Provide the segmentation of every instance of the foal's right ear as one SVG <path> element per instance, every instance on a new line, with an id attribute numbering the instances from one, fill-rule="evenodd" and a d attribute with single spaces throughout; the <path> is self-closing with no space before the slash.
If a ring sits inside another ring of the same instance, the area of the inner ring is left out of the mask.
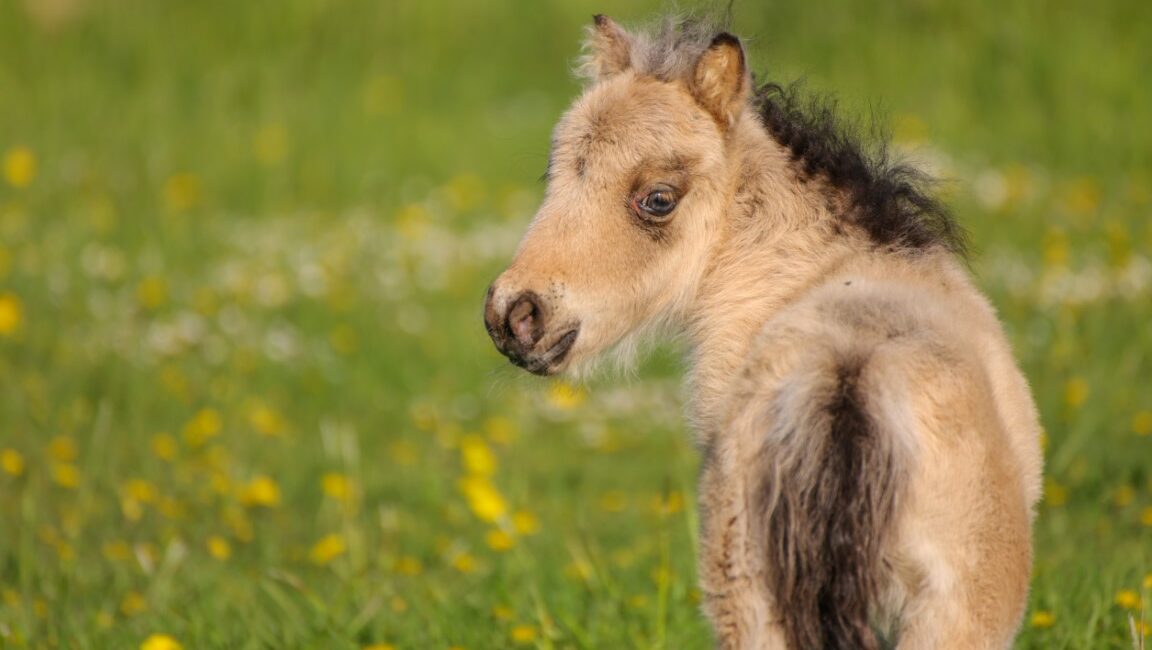
<path id="1" fill-rule="evenodd" d="M 743 48 L 738 38 L 728 33 L 720 33 L 714 38 L 709 47 L 700 57 L 689 80 L 688 86 L 696 100 L 726 129 L 732 125 L 743 109 L 751 84 L 751 79 L 745 63 Z"/>
<path id="2" fill-rule="evenodd" d="M 587 38 L 584 44 L 585 53 L 576 72 L 581 76 L 592 81 L 596 81 L 622 72 L 631 66 L 631 37 L 616 23 L 605 15 L 597 14 L 594 18 L 594 24 L 587 29 Z"/>

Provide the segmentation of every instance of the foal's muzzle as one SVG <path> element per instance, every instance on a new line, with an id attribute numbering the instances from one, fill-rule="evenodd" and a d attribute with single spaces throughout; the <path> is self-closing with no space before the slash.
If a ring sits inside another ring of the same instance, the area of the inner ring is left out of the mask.
<path id="1" fill-rule="evenodd" d="M 494 284 L 489 287 L 486 299 L 484 316 L 486 329 L 498 350 L 514 364 L 537 375 L 548 375 L 555 371 L 568 355 L 578 335 L 579 326 L 568 328 L 557 335 L 552 332 L 551 314 L 548 305 L 533 291 L 525 291 L 505 300 Z"/>

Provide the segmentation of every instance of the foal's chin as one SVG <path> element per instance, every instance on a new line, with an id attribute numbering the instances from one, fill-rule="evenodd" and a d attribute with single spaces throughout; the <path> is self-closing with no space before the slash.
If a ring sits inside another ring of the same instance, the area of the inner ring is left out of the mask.
<path id="1" fill-rule="evenodd" d="M 507 354 L 511 363 L 533 374 L 540 376 L 552 376 L 562 373 L 568 365 L 571 353 L 579 335 L 579 326 L 559 335 L 539 353 L 532 352 L 526 355 Z"/>

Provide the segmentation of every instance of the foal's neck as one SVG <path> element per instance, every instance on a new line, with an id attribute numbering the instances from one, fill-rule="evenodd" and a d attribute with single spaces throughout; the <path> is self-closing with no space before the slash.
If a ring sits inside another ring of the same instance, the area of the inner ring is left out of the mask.
<path id="1" fill-rule="evenodd" d="M 855 238 L 843 233 L 831 211 L 826 190 L 817 183 L 798 180 L 787 150 L 770 137 L 756 118 L 747 115 L 735 124 L 731 135 L 732 199 L 726 219 L 726 229 L 712 254 L 712 260 L 701 282 L 695 309 L 690 313 L 688 330 L 693 349 L 691 379 L 693 394 L 692 418 L 705 443 L 724 418 L 732 385 L 745 363 L 760 331 L 771 317 L 865 249 Z"/>

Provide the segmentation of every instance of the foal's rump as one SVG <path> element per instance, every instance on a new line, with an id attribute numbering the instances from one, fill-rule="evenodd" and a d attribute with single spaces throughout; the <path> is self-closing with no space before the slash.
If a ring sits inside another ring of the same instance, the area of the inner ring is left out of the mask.
<path id="1" fill-rule="evenodd" d="M 753 480 L 751 529 L 760 531 L 766 558 L 768 590 L 773 594 L 790 648 L 879 648 L 873 625 L 880 625 L 894 592 L 907 596 L 919 586 L 896 574 L 909 564 L 902 535 L 902 516 L 915 498 L 916 486 L 926 480 L 948 481 L 923 464 L 923 446 L 935 457 L 942 438 L 972 436 L 937 417 L 937 411 L 965 411 L 976 394 L 991 400 L 978 371 L 942 341 L 930 315 L 904 301 L 862 296 L 810 304 L 776 323 L 757 356 L 768 360 L 773 385 L 758 395 L 768 398 L 768 434 L 762 438 L 758 486 Z M 913 581 L 932 578 L 922 562 L 914 562 Z M 961 429 L 985 424 L 956 422 Z"/>

